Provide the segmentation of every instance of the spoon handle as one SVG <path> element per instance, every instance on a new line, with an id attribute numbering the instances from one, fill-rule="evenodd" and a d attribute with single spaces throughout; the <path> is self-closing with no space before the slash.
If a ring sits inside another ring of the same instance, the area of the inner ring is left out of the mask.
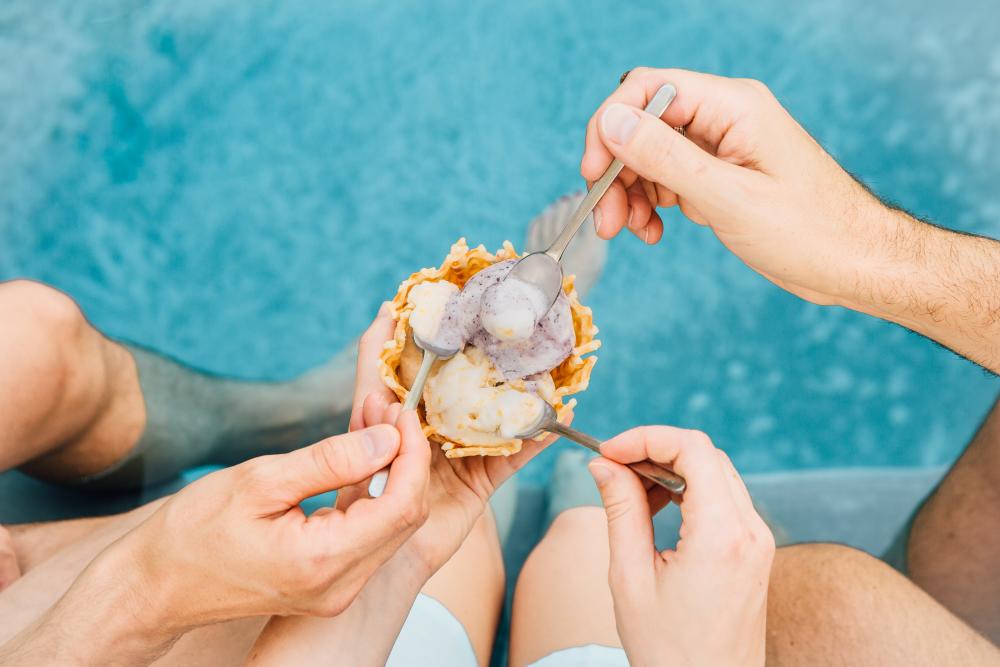
<path id="1" fill-rule="evenodd" d="M 413 410 L 417 407 L 421 399 L 423 393 L 423 389 L 437 355 L 428 350 L 424 350 L 421 365 L 410 388 L 402 407 L 402 411 Z"/>
<path id="2" fill-rule="evenodd" d="M 646 460 L 626 465 L 637 474 L 661 486 L 678 495 L 683 494 L 686 487 L 686 482 L 683 477 L 664 467 L 650 460 Z M 553 421 L 545 424 L 544 430 L 563 436 L 599 454 L 601 441 L 577 430 L 553 420 Z"/>
<path id="3" fill-rule="evenodd" d="M 436 354 L 425 349 L 424 351 L 421 365 L 402 406 L 401 413 L 410 410 L 415 410 L 421 399 L 424 386 L 434 362 L 438 358 Z M 382 495 L 386 486 L 388 475 L 388 467 L 375 473 L 369 483 L 368 492 L 371 497 L 376 498 Z"/>
<path id="4" fill-rule="evenodd" d="M 558 262 L 571 241 L 583 223 L 623 169 L 624 164 L 615 158 L 602 176 L 593 185 L 561 233 L 545 252 Z M 657 92 L 644 109 L 648 113 L 659 118 L 676 96 L 676 90 L 672 84 L 665 84 Z"/>

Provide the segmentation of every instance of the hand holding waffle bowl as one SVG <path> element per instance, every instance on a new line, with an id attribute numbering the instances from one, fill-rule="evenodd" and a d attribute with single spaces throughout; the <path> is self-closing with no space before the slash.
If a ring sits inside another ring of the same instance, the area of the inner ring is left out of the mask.
<path id="1" fill-rule="evenodd" d="M 508 456 L 519 451 L 524 440 L 541 440 L 547 432 L 559 434 L 600 454 L 600 441 L 567 426 L 576 400 L 565 398 L 586 388 L 596 357 L 582 358 L 599 347 L 590 309 L 581 305 L 573 286 L 573 277 L 565 277 L 559 261 L 572 238 L 624 167 L 616 159 L 591 189 L 548 250 L 518 257 L 509 241 L 496 255 L 488 254 L 482 246 L 470 250 L 462 238 L 453 248 L 440 268 L 418 271 L 401 285 L 391 305 L 396 326 L 394 336 L 381 355 L 381 374 L 386 384 L 403 403 L 402 410 L 417 409 L 423 400 L 422 424 L 428 439 L 439 444 L 449 458 L 472 456 Z M 683 478 L 648 459 L 629 465 L 637 474 L 677 495 L 686 488 Z M 661 115 L 675 95 L 674 87 L 666 84 L 645 107 L 649 113 Z M 388 475 L 381 470 L 369 485 L 369 495 L 380 496 Z"/>

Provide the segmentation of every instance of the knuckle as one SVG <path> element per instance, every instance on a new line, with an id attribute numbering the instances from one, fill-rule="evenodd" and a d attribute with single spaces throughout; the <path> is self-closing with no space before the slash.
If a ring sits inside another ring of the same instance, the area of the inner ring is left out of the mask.
<path id="1" fill-rule="evenodd" d="M 715 529 L 715 537 L 719 551 L 724 557 L 739 559 L 746 551 L 750 543 L 750 533 L 740 525 L 729 525 L 717 526 Z"/>
<path id="2" fill-rule="evenodd" d="M 752 531 L 754 538 L 754 543 L 758 552 L 770 560 L 773 556 L 776 550 L 776 542 L 773 533 L 766 524 L 762 520 L 758 520 L 758 524 Z"/>
<path id="3" fill-rule="evenodd" d="M 714 450 L 715 448 L 714 444 L 710 437 L 705 433 L 699 430 L 691 430 L 689 433 L 688 441 L 692 447 L 704 450 Z"/>
<path id="4" fill-rule="evenodd" d="M 771 94 L 771 92 L 768 86 L 763 82 L 757 79 L 751 78 L 744 78 L 739 80 L 743 84 L 757 93 Z"/>
<path id="5" fill-rule="evenodd" d="M 647 66 L 639 66 L 633 68 L 629 70 L 628 74 L 625 80 L 633 79 L 643 77 L 647 75 L 651 70 L 651 68 Z"/>
<path id="6" fill-rule="evenodd" d="M 311 448 L 310 455 L 314 466 L 324 478 L 336 478 L 345 471 L 352 469 L 353 459 L 351 455 L 353 442 L 357 435 L 349 434 L 343 437 L 349 440 L 342 442 L 334 438 L 330 438 L 322 441 Z"/>
<path id="7" fill-rule="evenodd" d="M 639 130 L 631 143 L 635 148 L 636 166 L 648 173 L 653 172 L 671 159 L 676 143 L 680 135 L 672 131 L 662 131 L 663 128 L 656 127 L 657 123 L 652 123 L 645 119 L 640 124 Z"/>

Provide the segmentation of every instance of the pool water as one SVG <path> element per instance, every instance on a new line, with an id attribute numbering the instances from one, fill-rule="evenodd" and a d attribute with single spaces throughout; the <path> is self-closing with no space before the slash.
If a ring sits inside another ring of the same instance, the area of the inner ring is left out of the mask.
<path id="1" fill-rule="evenodd" d="M 0 15 L 0 278 L 27 276 L 51 283 L 75 296 L 96 326 L 213 371 L 246 377 L 287 378 L 324 361 L 357 336 L 405 274 L 439 261 L 459 236 L 495 249 L 505 238 L 519 243 L 528 220 L 556 196 L 581 187 L 578 167 L 586 119 L 627 69 L 635 65 L 678 66 L 761 79 L 840 161 L 883 196 L 949 227 L 1000 236 L 1000 58 L 998 5 L 969 0 L 941 4 L 891 0 L 809 3 L 676 0 L 670 3 L 492 2 L 265 2 L 8 0 Z M 709 232 L 668 212 L 665 243 L 651 250 L 624 236 L 612 243 L 605 277 L 589 298 L 604 342 L 590 391 L 581 397 L 577 425 L 602 437 L 641 423 L 663 422 L 704 429 L 747 471 L 870 465 L 921 465 L 948 461 L 961 449 L 1000 388 L 997 379 L 929 342 L 894 326 L 846 311 L 812 306 L 784 293 L 729 256 Z M 527 474 L 543 480 L 553 458 L 549 452 Z"/>

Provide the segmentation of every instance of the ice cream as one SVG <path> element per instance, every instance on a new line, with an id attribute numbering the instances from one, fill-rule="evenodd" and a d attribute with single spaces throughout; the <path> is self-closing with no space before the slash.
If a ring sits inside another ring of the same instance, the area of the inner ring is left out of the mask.
<path id="1" fill-rule="evenodd" d="M 414 286 L 408 296 L 408 303 L 413 305 L 414 309 L 410 317 L 410 324 L 414 334 L 425 341 L 435 341 L 438 337 L 445 310 L 450 300 L 460 292 L 459 288 L 451 282 L 444 281 L 422 283 Z"/>
<path id="2" fill-rule="evenodd" d="M 481 348 L 507 379 L 518 379 L 550 370 L 558 365 L 572 353 L 575 339 L 569 301 L 562 292 L 550 309 L 543 310 L 538 322 L 524 336 L 524 309 L 537 311 L 545 307 L 530 292 L 537 289 L 518 280 L 503 281 L 515 261 L 509 260 L 496 263 L 475 274 L 459 293 L 452 295 L 444 309 L 437 333 L 433 338 L 421 337 L 444 349 L 463 349 L 469 342 Z M 431 306 L 423 307 L 423 300 L 433 300 L 436 296 L 421 294 L 414 296 L 407 297 L 417 309 L 432 310 Z M 504 329 L 518 329 L 513 336 L 497 336 L 495 330 L 505 333 Z M 505 286 L 512 283 L 521 283 L 510 289 Z M 493 323 L 494 332 L 487 327 L 487 323 Z M 533 321 L 536 315 L 528 314 Z"/>
<path id="3" fill-rule="evenodd" d="M 534 331 L 536 325 L 545 315 L 552 304 L 548 302 L 543 292 L 534 285 L 508 275 L 504 280 L 490 287 L 483 293 L 480 316 L 483 328 L 497 339 L 506 342 L 515 342 L 529 338 Z"/>
<path id="4" fill-rule="evenodd" d="M 423 391 L 428 422 L 443 435 L 466 444 L 489 445 L 510 440 L 524 429 L 525 420 L 537 419 L 538 397 L 549 400 L 554 389 L 549 372 L 572 353 L 575 337 L 568 299 L 562 294 L 550 310 L 543 295 L 536 287 L 514 278 L 503 280 L 515 262 L 505 261 L 492 265 L 475 274 L 462 289 L 447 281 L 426 282 L 414 287 L 406 299 L 413 308 L 410 321 L 414 335 L 441 348 L 461 351 L 432 373 Z"/>
<path id="5" fill-rule="evenodd" d="M 587 355 L 600 347 L 590 310 L 578 302 L 571 275 L 566 277 L 561 294 L 551 308 L 543 307 L 530 285 L 502 282 L 519 256 L 508 242 L 494 255 L 481 246 L 472 249 L 461 239 L 439 266 L 417 271 L 401 284 L 391 304 L 396 330 L 380 355 L 380 375 L 401 401 L 407 397 L 424 355 L 413 341 L 415 336 L 438 347 L 459 350 L 453 358 L 436 362 L 425 385 L 419 414 L 427 439 L 439 444 L 449 457 L 510 455 L 521 449 L 520 435 L 536 424 L 547 402 L 562 422 L 570 418 L 575 402 L 570 396 L 586 388 L 596 357 Z"/>
<path id="6" fill-rule="evenodd" d="M 457 442 L 489 446 L 508 442 L 538 421 L 541 409 L 540 400 L 553 400 L 555 388 L 551 375 L 534 381 L 530 388 L 521 380 L 509 382 L 493 367 L 484 353 L 474 346 L 470 346 L 444 363 L 428 380 L 424 393 L 426 420 L 438 433 Z"/>

